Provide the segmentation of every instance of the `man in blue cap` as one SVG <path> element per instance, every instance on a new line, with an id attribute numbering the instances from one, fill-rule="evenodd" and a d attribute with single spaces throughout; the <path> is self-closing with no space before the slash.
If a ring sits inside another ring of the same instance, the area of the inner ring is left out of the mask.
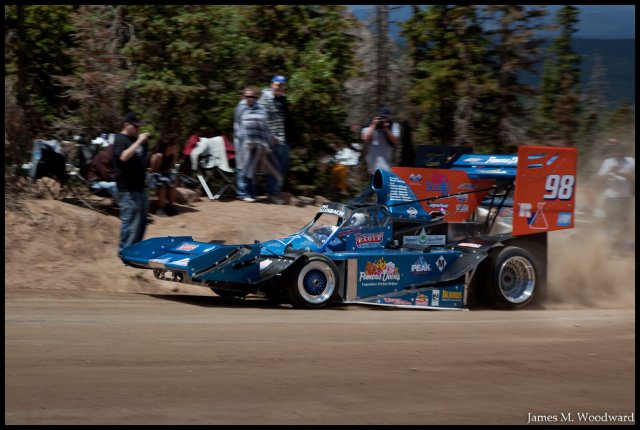
<path id="1" fill-rule="evenodd" d="M 283 180 L 286 180 L 289 167 L 289 161 L 290 143 L 288 140 L 289 124 L 289 118 L 287 102 L 285 91 L 286 78 L 282 75 L 274 75 L 271 81 L 269 88 L 264 88 L 258 103 L 267 111 L 268 117 L 268 126 L 270 131 L 273 136 L 273 152 L 279 164 L 279 171 Z M 283 200 L 280 195 L 281 191 L 281 187 L 275 177 L 271 175 L 267 175 L 266 180 L 266 188 L 272 202 L 278 204 L 282 204 Z"/>

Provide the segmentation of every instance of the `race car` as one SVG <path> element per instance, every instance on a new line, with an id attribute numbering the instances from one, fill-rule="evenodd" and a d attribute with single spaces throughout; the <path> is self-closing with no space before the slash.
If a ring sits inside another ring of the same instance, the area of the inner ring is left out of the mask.
<path id="1" fill-rule="evenodd" d="M 151 238 L 126 247 L 121 254 L 122 262 L 133 267 L 151 269 L 157 279 L 203 286 L 224 297 L 265 297 L 300 308 L 322 308 L 336 303 L 381 305 L 425 309 L 467 310 L 476 303 L 503 309 L 521 309 L 544 295 L 547 275 L 547 232 L 574 227 L 577 153 L 575 149 L 545 146 L 520 146 L 517 154 L 474 154 L 466 147 L 430 147 L 419 145 L 417 167 L 394 167 L 390 171 L 378 170 L 373 174 L 368 192 L 347 203 L 328 202 L 320 207 L 311 222 L 288 237 L 249 244 L 226 244 L 222 241 L 200 242 L 189 236 Z"/>

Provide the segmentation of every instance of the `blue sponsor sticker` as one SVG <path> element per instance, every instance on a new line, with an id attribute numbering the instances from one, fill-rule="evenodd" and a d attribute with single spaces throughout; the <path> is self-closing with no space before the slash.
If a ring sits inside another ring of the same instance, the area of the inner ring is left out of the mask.
<path id="1" fill-rule="evenodd" d="M 559 214 L 558 212 L 557 225 L 560 226 L 571 226 L 572 214 L 571 212 L 560 212 Z"/>

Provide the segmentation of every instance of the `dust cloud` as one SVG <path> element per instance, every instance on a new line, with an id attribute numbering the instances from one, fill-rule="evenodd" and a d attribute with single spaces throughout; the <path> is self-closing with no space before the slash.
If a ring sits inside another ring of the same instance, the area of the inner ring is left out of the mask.
<path id="1" fill-rule="evenodd" d="M 599 180 L 596 175 L 600 164 L 604 157 L 604 144 L 578 157 L 579 166 L 578 185 L 576 199 L 575 228 L 568 230 L 549 232 L 548 258 L 549 262 L 547 308 L 635 308 L 635 196 L 630 203 L 629 223 L 625 228 L 625 241 L 614 239 L 611 230 L 614 226 L 612 220 L 606 218 L 602 210 L 603 203 L 598 184 Z M 626 155 L 635 157 L 635 145 L 630 145 Z"/>

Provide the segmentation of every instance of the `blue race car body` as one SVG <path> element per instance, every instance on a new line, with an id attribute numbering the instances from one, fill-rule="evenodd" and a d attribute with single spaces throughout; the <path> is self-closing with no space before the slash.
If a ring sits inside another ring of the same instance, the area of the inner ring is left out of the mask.
<path id="1" fill-rule="evenodd" d="M 305 308 L 319 308 L 334 303 L 357 303 L 431 309 L 466 309 L 470 303 L 472 294 L 496 307 L 513 309 L 529 305 L 544 288 L 546 281 L 546 232 L 573 227 L 573 213 L 576 155 L 572 148 L 522 147 L 517 156 L 456 153 L 435 167 L 395 168 L 390 171 L 376 171 L 372 178 L 371 191 L 376 197 L 376 202 L 327 203 L 321 206 L 312 221 L 290 236 L 251 244 L 225 244 L 215 240 L 209 243 L 196 241 L 190 236 L 151 238 L 125 248 L 120 256 L 130 266 L 152 269 L 156 278 L 208 287 L 221 296 L 240 297 L 260 295 Z M 519 182 L 526 194 L 517 192 Z"/>

